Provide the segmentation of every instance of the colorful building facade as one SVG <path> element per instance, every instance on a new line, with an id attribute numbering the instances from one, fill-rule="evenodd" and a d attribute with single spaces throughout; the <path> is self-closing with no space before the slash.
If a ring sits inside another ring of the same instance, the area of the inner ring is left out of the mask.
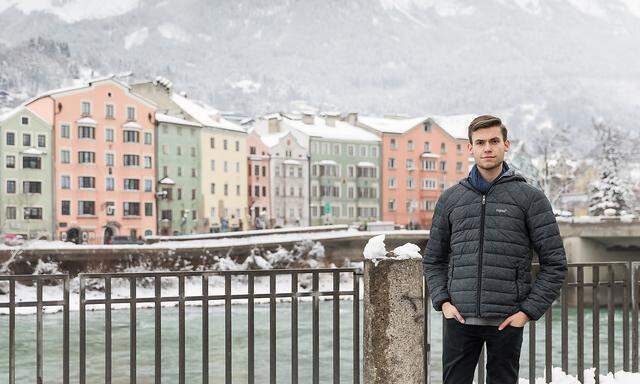
<path id="1" fill-rule="evenodd" d="M 35 238 L 44 239 L 52 239 L 54 235 L 54 225 L 52 147 L 52 132 L 50 124 L 28 109 L 21 106 L 0 118 L 0 195 L 0 234 L 20 235 L 27 239 Z"/>
<path id="2" fill-rule="evenodd" d="M 248 188 L 247 192 L 248 200 L 249 222 L 251 229 L 257 229 L 272 228 L 271 213 L 270 161 L 269 147 L 263 141 L 258 133 L 253 129 L 249 129 L 247 137 L 248 155 L 247 174 L 248 172 Z"/>
<path id="3" fill-rule="evenodd" d="M 53 127 L 54 155 L 54 167 L 56 238 L 81 243 L 109 243 L 114 235 L 124 235 L 136 240 L 156 233 L 156 215 L 154 186 L 156 181 L 155 158 L 155 106 L 150 102 L 132 93 L 127 85 L 109 77 L 92 81 L 83 86 L 48 92 L 27 102 L 26 107 L 41 117 Z"/>

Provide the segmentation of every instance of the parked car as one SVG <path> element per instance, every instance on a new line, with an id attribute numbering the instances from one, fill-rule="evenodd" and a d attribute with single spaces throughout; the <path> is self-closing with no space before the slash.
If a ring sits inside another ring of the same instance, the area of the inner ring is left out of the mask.
<path id="1" fill-rule="evenodd" d="M 117 236 L 113 236 L 110 244 L 114 245 L 123 244 L 145 244 L 143 243 L 145 242 L 140 239 L 139 240 L 133 239 L 128 236 L 121 235 Z"/>

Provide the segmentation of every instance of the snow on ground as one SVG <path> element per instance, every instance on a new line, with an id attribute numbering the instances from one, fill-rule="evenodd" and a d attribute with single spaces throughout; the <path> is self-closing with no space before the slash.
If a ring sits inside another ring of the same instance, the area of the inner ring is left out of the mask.
<path id="1" fill-rule="evenodd" d="M 373 261 L 375 266 L 377 266 L 379 261 L 391 259 L 401 260 L 406 259 L 421 259 L 420 248 L 416 245 L 412 243 L 407 243 L 394 249 L 390 252 L 386 252 L 386 247 L 384 243 L 385 238 L 385 234 L 381 234 L 370 238 L 365 247 L 363 253 L 364 258 Z"/>
<path id="2" fill-rule="evenodd" d="M 552 367 L 552 384 L 595 384 L 595 368 L 584 369 L 584 382 L 581 383 L 576 377 L 567 374 L 559 367 Z M 634 373 L 621 371 L 604 375 L 600 374 L 600 384 L 636 384 L 640 383 L 640 373 Z M 545 384 L 546 382 L 544 377 L 540 377 L 535 379 L 535 384 Z M 519 378 L 518 384 L 531 384 L 528 379 Z"/>

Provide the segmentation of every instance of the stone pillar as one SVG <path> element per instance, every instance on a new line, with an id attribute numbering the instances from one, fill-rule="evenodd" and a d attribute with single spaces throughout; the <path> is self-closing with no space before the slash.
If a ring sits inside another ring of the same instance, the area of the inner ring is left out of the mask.
<path id="1" fill-rule="evenodd" d="M 364 384 L 412 384 L 423 383 L 423 335 L 424 329 L 423 320 L 424 314 L 422 296 L 423 269 L 420 259 L 399 259 L 388 258 L 376 261 L 377 265 L 367 258 L 364 263 Z"/>

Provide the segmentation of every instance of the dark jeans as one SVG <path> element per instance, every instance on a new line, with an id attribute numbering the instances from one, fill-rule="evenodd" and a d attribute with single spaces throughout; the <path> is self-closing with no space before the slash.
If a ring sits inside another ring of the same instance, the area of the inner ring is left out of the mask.
<path id="1" fill-rule="evenodd" d="M 455 318 L 445 320 L 443 351 L 443 384 L 471 384 L 473 380 L 475 371 L 484 342 L 487 342 L 486 353 L 486 384 L 517 384 L 518 378 L 520 353 L 523 337 L 523 327 L 506 326 L 501 332 L 497 326 L 473 325 L 462 324 Z"/>

